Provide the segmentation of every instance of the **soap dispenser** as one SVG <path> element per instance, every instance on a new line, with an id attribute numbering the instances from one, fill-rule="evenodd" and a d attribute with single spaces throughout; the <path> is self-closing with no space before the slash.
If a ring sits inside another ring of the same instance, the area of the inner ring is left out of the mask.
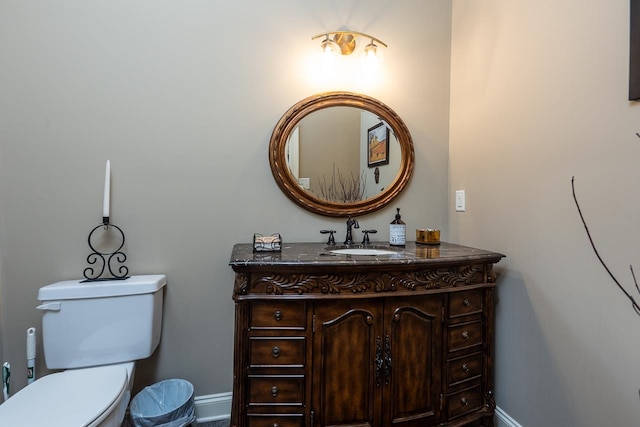
<path id="1" fill-rule="evenodd" d="M 406 242 L 406 224 L 402 221 L 401 216 L 399 212 L 401 208 L 397 208 L 397 212 L 394 220 L 390 224 L 390 236 L 389 241 L 390 245 L 399 246 L 404 246 Z"/>

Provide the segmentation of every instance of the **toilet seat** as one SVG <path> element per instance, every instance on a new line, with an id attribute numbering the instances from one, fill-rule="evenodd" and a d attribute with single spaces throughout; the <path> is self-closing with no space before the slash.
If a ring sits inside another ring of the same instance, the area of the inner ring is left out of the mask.
<path id="1" fill-rule="evenodd" d="M 124 365 L 110 365 L 99 367 L 69 370 L 44 376 L 21 390 L 0 405 L 0 425 L 15 426 L 46 426 L 50 427 L 97 426 L 120 406 L 123 396 L 128 395 L 128 373 Z"/>

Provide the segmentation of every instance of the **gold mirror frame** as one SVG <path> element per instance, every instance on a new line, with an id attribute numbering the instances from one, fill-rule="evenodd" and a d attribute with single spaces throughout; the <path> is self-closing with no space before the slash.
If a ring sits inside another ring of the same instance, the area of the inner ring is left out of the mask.
<path id="1" fill-rule="evenodd" d="M 271 137 L 269 147 L 269 160 L 272 173 L 277 184 L 286 196 L 299 205 L 312 212 L 322 215 L 335 217 L 356 216 L 373 212 L 387 205 L 400 194 L 407 184 L 412 174 L 414 166 L 414 151 L 412 139 L 409 130 L 402 120 L 393 110 L 383 103 L 365 95 L 346 92 L 328 92 L 306 98 L 293 105 L 281 118 L 276 125 Z M 400 146 L 401 152 L 400 169 L 394 181 L 381 193 L 373 197 L 361 201 L 350 203 L 340 203 L 324 200 L 301 188 L 287 166 L 285 146 L 291 133 L 303 118 L 317 110 L 334 106 L 346 106 L 359 108 L 371 112 L 387 123 L 393 131 Z"/>

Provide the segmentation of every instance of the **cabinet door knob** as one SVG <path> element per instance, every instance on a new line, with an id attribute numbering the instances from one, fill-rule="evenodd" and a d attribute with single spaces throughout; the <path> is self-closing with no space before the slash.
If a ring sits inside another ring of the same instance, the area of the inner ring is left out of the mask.
<path id="1" fill-rule="evenodd" d="M 279 427 L 279 424 L 278 423 L 274 423 L 273 422 L 272 427 Z"/>
<path id="2" fill-rule="evenodd" d="M 461 336 L 464 340 L 468 340 L 470 337 L 469 332 L 467 331 L 463 331 L 461 335 Z"/>
<path id="3" fill-rule="evenodd" d="M 272 353 L 273 357 L 279 357 L 279 356 L 281 352 L 280 348 L 278 346 L 274 346 L 272 350 Z"/>
<path id="4" fill-rule="evenodd" d="M 279 391 L 277 386 L 274 385 L 271 389 L 271 393 L 273 397 L 276 397 L 277 396 Z"/>
<path id="5" fill-rule="evenodd" d="M 468 401 L 465 397 L 462 397 L 460 400 L 461 405 L 463 406 L 467 406 L 469 402 Z"/>
<path id="6" fill-rule="evenodd" d="M 462 367 L 462 371 L 465 373 L 468 373 L 470 369 L 469 368 L 468 364 L 464 363 L 463 363 Z"/>
<path id="7" fill-rule="evenodd" d="M 274 314 L 274 317 L 276 321 L 281 321 L 282 319 L 282 314 L 281 310 L 276 310 Z"/>
<path id="8" fill-rule="evenodd" d="M 466 297 L 463 301 L 463 305 L 466 307 L 469 307 L 471 304 L 470 300 L 467 298 Z"/>

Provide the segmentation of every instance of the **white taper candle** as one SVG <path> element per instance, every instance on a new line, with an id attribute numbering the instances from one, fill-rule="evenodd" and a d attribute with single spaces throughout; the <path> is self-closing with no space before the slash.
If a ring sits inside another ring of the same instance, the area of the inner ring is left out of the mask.
<path id="1" fill-rule="evenodd" d="M 107 160 L 106 165 L 105 177 L 104 190 L 103 213 L 103 218 L 109 218 L 110 214 L 110 162 L 111 161 Z"/>

